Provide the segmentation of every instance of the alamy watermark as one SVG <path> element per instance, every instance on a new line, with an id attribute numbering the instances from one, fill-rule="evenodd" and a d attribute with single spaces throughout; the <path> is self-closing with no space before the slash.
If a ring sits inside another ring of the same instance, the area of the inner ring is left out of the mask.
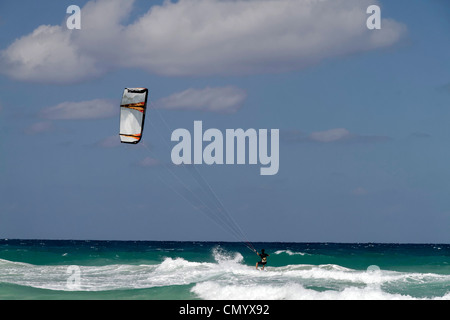
<path id="1" fill-rule="evenodd" d="M 366 25 L 368 29 L 372 30 L 377 29 L 381 29 L 381 10 L 379 6 L 375 5 L 372 5 L 367 8 L 366 13 L 372 15 L 367 18 Z"/>
<path id="2" fill-rule="evenodd" d="M 71 30 L 74 29 L 81 29 L 81 10 L 79 6 L 75 5 L 69 5 L 71 6 L 67 7 L 66 13 L 71 15 L 67 18 L 66 23 L 67 28 Z"/>
<path id="3" fill-rule="evenodd" d="M 377 265 L 371 265 L 366 269 L 367 273 L 374 274 L 378 274 L 382 271 L 381 270 Z"/>
<path id="4" fill-rule="evenodd" d="M 72 265 L 67 267 L 66 273 L 69 275 L 66 282 L 66 287 L 70 290 L 79 290 L 81 287 L 81 271 L 80 267 L 75 265 Z"/>
<path id="5" fill-rule="evenodd" d="M 224 135 L 220 129 L 210 128 L 203 132 L 203 125 L 202 121 L 194 121 L 193 135 L 186 129 L 180 128 L 173 131 L 171 137 L 171 141 L 177 141 L 171 152 L 171 159 L 173 163 L 177 165 L 184 164 L 206 164 L 210 165 L 215 164 L 246 164 L 248 159 L 248 164 L 261 164 L 260 175 L 274 175 L 278 173 L 279 167 L 279 129 L 270 129 L 270 145 L 268 129 L 261 129 L 257 130 L 252 128 L 246 130 L 240 129 L 226 129 Z M 208 143 L 203 146 L 204 142 Z"/>
<path id="6" fill-rule="evenodd" d="M 66 13 L 71 15 L 66 19 L 66 24 L 67 28 L 71 30 L 76 29 L 81 29 L 81 10 L 79 6 L 75 5 L 71 5 L 66 8 Z M 366 21 L 366 25 L 368 29 L 372 30 L 377 29 L 381 29 L 381 8 L 377 5 L 370 5 L 366 11 L 367 14 L 371 14 Z"/>

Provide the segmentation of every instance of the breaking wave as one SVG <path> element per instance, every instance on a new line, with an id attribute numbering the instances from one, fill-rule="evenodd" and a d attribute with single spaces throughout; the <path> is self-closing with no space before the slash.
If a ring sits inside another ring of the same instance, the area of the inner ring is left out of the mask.
<path id="1" fill-rule="evenodd" d="M 433 290 L 437 288 L 450 288 L 450 275 L 390 271 L 386 270 L 356 270 L 333 264 L 314 265 L 304 264 L 296 264 L 278 267 L 267 266 L 264 271 L 257 270 L 254 265 L 245 264 L 244 258 L 240 253 L 227 251 L 217 247 L 212 250 L 213 262 L 198 262 L 179 257 L 167 257 L 155 264 L 113 264 L 98 266 L 78 266 L 78 282 L 73 282 L 73 269 L 68 265 L 37 265 L 0 259 L 0 283 L 5 283 L 51 290 L 70 291 L 97 291 L 154 288 L 189 285 L 190 292 L 197 298 L 208 300 L 250 299 L 330 299 L 334 300 L 357 299 L 383 300 L 398 299 L 404 300 L 415 299 L 441 299 L 450 300 L 450 290 Z M 274 254 L 303 254 L 283 250 Z"/>

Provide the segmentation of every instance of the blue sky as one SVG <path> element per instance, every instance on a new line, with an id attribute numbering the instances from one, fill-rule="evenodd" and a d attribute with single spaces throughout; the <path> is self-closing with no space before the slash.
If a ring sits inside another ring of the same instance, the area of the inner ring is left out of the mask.
<path id="1" fill-rule="evenodd" d="M 192 129 L 194 120 L 203 120 L 203 128 L 234 129 L 280 129 L 280 170 L 275 176 L 259 176 L 259 165 L 200 165 L 196 167 L 250 241 L 347 242 L 450 242 L 450 125 L 450 40 L 450 4 L 445 0 L 339 1 L 207 1 L 185 0 L 176 2 L 148 1 L 99 1 L 1 1 L 0 10 L 0 238 L 156 240 L 237 240 L 180 195 L 184 186 L 205 198 L 189 171 L 171 166 L 171 132 L 178 128 Z M 123 87 L 148 87 L 152 107 L 148 110 L 142 145 L 120 145 L 118 134 L 120 101 Z M 365 9 L 372 4 L 381 6 L 382 30 L 367 30 Z M 66 30 L 66 9 L 71 3 L 81 7 L 81 30 Z"/>

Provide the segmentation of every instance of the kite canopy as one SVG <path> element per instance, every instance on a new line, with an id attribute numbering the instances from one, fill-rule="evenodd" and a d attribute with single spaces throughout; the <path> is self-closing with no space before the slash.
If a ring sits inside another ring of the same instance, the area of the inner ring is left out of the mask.
<path id="1" fill-rule="evenodd" d="M 137 144 L 141 140 L 144 124 L 147 101 L 148 89 L 146 88 L 125 88 L 120 108 L 121 109 L 120 116 L 120 132 L 119 130 L 120 138 L 122 143 L 128 143 Z"/>

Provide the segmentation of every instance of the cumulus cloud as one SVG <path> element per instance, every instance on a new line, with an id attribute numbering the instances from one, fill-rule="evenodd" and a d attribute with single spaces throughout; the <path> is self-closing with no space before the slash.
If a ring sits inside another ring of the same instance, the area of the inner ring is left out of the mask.
<path id="1" fill-rule="evenodd" d="M 144 16 L 124 30 L 129 50 L 136 59 L 128 59 L 129 66 L 140 66 L 152 72 L 171 75 L 214 74 L 244 74 L 266 72 L 280 72 L 305 67 L 331 57 L 374 49 L 391 45 L 399 40 L 405 31 L 404 26 L 392 20 L 384 19 L 380 32 L 371 32 L 366 28 L 367 6 L 374 4 L 374 0 L 281 0 L 277 1 L 251 0 L 224 1 L 220 0 L 183 0 L 176 3 L 165 2 L 163 6 L 155 7 Z"/>
<path id="2" fill-rule="evenodd" d="M 18 39 L 5 50 L 0 53 L 0 60 L 1 72 L 15 79 L 36 82 L 70 82 L 94 76 L 98 76 L 101 73 L 95 58 L 84 53 L 82 48 L 73 41 L 69 32 L 61 26 L 53 26 L 43 25 L 34 30 L 31 34 Z"/>
<path id="3" fill-rule="evenodd" d="M 315 64 L 327 59 L 390 46 L 400 41 L 406 32 L 406 26 L 391 19 L 382 19 L 382 30 L 368 30 L 366 26 L 367 15 L 366 10 L 369 5 L 378 4 L 376 0 L 182 0 L 175 2 L 165 1 L 160 5 L 154 5 L 133 21 L 127 24 L 133 10 L 133 0 L 98 0 L 88 2 L 82 9 L 82 19 L 81 30 L 69 30 L 64 26 L 40 26 L 30 34 L 18 39 L 0 53 L 0 72 L 20 80 L 59 83 L 73 82 L 98 76 L 116 68 L 140 68 L 152 73 L 175 76 L 186 75 L 228 75 L 291 71 Z"/>
<path id="4" fill-rule="evenodd" d="M 229 87 L 218 87 L 212 88 L 208 87 L 203 89 L 188 89 L 184 91 L 173 94 L 156 102 L 155 106 L 160 108 L 169 109 L 198 110 L 225 113 L 235 113 L 242 105 L 247 96 L 245 91 L 239 88 L 233 87 Z"/>
<path id="5" fill-rule="evenodd" d="M 114 116 L 118 113 L 118 108 L 113 101 L 105 99 L 96 99 L 92 100 L 77 102 L 64 102 L 57 105 L 45 108 L 39 113 L 42 118 L 54 120 L 74 120 L 97 119 L 106 118 Z"/>

